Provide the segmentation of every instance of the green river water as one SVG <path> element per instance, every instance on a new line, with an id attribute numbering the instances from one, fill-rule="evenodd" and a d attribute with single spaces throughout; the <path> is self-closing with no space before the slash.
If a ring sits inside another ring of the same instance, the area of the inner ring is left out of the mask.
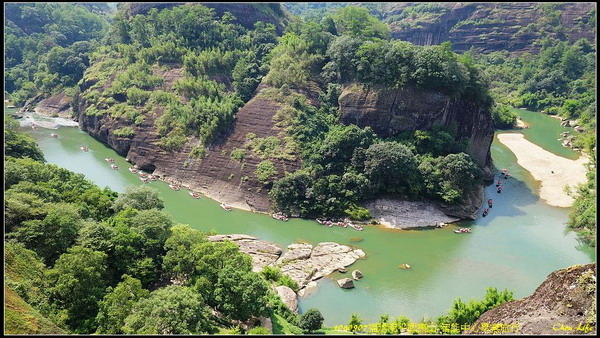
<path id="1" fill-rule="evenodd" d="M 334 280 L 350 274 L 336 273 L 320 280 L 317 293 L 299 300 L 300 311 L 313 307 L 320 309 L 328 326 L 346 324 L 352 313 L 358 313 L 365 324 L 377 322 L 381 314 L 406 315 L 414 321 L 427 317 L 436 317 L 447 311 L 455 298 L 481 298 L 488 286 L 512 290 L 517 298 L 529 295 L 552 271 L 574 265 L 596 261 L 594 249 L 578 243 L 575 233 L 565 230 L 568 209 L 549 206 L 539 199 L 536 192 L 538 186 L 529 173 L 516 164 L 516 159 L 512 152 L 495 140 L 491 149 L 495 167 L 507 169 L 512 175 L 501 194 L 497 194 L 494 184 L 486 187 L 486 197 L 494 198 L 494 206 L 487 217 L 438 229 L 405 231 L 368 226 L 361 232 L 348 228 L 325 228 L 312 220 L 292 219 L 288 222 L 280 222 L 266 215 L 236 210 L 226 213 L 217 202 L 204 197 L 198 200 L 189 196 L 187 190 L 173 191 L 164 182 L 153 182 L 149 185 L 157 189 L 165 202 L 165 209 L 178 222 L 189 224 L 196 229 L 206 231 L 215 230 L 219 233 L 243 233 L 276 243 L 283 247 L 294 242 L 307 242 L 313 244 L 326 241 L 332 241 L 360 248 L 366 253 L 366 258 L 355 263 L 348 270 L 360 269 L 365 277 L 355 283 L 356 288 L 348 290 L 339 288 Z M 107 186 L 121 193 L 126 186 L 142 184 L 138 177 L 127 170 L 129 164 L 111 149 L 74 127 L 61 127 L 57 130 L 23 127 L 34 136 L 43 151 L 47 162 L 84 174 L 101 187 Z M 523 120 L 532 127 L 523 131 L 530 140 L 549 150 L 565 157 L 576 158 L 578 153 L 562 147 L 557 139 L 563 128 L 559 126 L 560 121 L 541 114 L 518 110 Z M 121 170 L 115 171 L 104 161 L 104 157 L 113 157 Z M 453 229 L 468 225 L 473 231 L 469 234 L 454 234 Z M 412 268 L 404 271 L 397 266 L 407 262 Z M 87 145 L 91 150 L 85 153 L 80 150 L 81 145 Z M 59 134 L 61 138 L 50 138 L 51 131 Z"/>

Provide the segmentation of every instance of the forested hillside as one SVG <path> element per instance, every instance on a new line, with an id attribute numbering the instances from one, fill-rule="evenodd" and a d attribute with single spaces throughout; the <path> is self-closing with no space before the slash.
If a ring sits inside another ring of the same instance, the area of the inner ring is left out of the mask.
<path id="1" fill-rule="evenodd" d="M 101 41 L 108 29 L 112 14 L 110 8 L 105 4 L 75 4 L 31 3 L 27 4 L 7 3 L 5 7 L 4 35 L 5 47 L 5 91 L 18 106 L 40 94 L 47 96 L 64 91 L 69 97 L 76 97 L 78 90 L 78 83 L 81 79 L 86 68 L 90 66 L 89 54 L 102 43 Z"/>
<path id="2" fill-rule="evenodd" d="M 44 162 L 32 138 L 15 130 L 15 125 L 9 121 L 5 126 L 5 133 L 12 136 L 7 141 L 5 183 L 6 281 L 8 302 L 7 333 L 28 333 L 129 334 L 188 334 L 241 332 L 239 326 L 242 322 L 252 327 L 258 318 L 278 315 L 296 325 L 299 318 L 282 303 L 267 279 L 252 271 L 251 258 L 230 242 L 208 242 L 207 234 L 191 229 L 188 225 L 176 224 L 163 210 L 163 203 L 155 190 L 145 187 L 133 187 L 119 195 L 107 188 L 101 189 L 80 175 Z"/>
<path id="3" fill-rule="evenodd" d="M 178 179 L 196 172 L 210 172 L 213 164 L 234 160 L 239 165 L 230 172 L 219 171 L 220 180 L 252 189 L 261 195 L 270 190 L 275 209 L 291 214 L 369 217 L 359 205 L 364 199 L 384 193 L 419 199 L 425 196 L 451 203 L 459 203 L 481 182 L 483 161 L 477 165 L 466 153 L 470 135 L 456 128 L 468 128 L 458 122 L 423 130 L 408 130 L 391 138 L 377 136 L 368 125 L 360 127 L 340 124 L 337 100 L 343 89 L 353 84 L 376 88 L 402 88 L 407 86 L 443 94 L 445 100 L 462 100 L 479 106 L 473 114 L 488 114 L 492 104 L 485 81 L 469 55 L 459 56 L 452 52 L 450 45 L 423 47 L 391 40 L 388 28 L 361 8 L 349 7 L 327 16 L 323 21 L 297 21 L 289 24 L 284 35 L 279 38 L 273 25 L 257 22 L 251 30 L 236 24 L 230 13 L 216 18 L 214 10 L 198 5 L 185 5 L 162 10 L 150 9 L 146 15 L 116 16 L 109 44 L 100 48 L 91 56 L 92 64 L 83 77 L 80 112 L 81 125 L 140 165 Z M 266 117 L 271 129 L 260 135 L 250 132 L 240 136 L 237 128 L 254 112 L 251 107 L 257 103 L 273 107 Z M 388 165 L 413 168 L 389 183 L 381 172 Z M 386 161 L 370 159 L 380 156 L 378 148 L 390 152 Z M 174 153 L 182 163 L 167 163 Z M 451 174 L 454 169 L 464 173 L 464 177 Z M 199 182 L 214 182 L 200 176 Z M 240 119 L 234 118 L 242 106 Z M 140 142 L 150 149 L 142 151 Z M 411 133 L 419 133 L 416 142 Z M 261 212 L 267 209 L 259 203 Z M 196 29 L 203 26 L 202 34 Z"/>

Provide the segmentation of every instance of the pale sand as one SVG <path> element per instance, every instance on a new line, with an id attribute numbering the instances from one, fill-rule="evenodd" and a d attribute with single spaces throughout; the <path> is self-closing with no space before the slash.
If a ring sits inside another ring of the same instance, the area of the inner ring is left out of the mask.
<path id="1" fill-rule="evenodd" d="M 586 169 L 585 164 L 590 160 L 583 156 L 576 160 L 570 160 L 552 153 L 525 139 L 523 134 L 517 133 L 504 133 L 498 135 L 498 140 L 512 151 L 516 155 L 518 164 L 531 173 L 535 179 L 541 181 L 539 196 L 550 205 L 560 207 L 571 207 L 575 200 L 564 191 L 564 187 L 568 185 L 574 193 L 578 184 L 586 182 Z"/>

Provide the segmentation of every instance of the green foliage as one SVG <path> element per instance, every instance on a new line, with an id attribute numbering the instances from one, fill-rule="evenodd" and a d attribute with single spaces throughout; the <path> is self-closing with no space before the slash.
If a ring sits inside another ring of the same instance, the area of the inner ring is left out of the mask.
<path id="1" fill-rule="evenodd" d="M 117 212 L 118 212 L 128 207 L 134 208 L 138 210 L 161 209 L 164 207 L 162 199 L 160 198 L 156 189 L 145 186 L 130 186 L 126 188 L 126 192 L 120 195 L 113 203 L 112 208 Z"/>
<path id="2" fill-rule="evenodd" d="M 83 4 L 31 3 L 16 3 L 7 5 L 6 12 L 6 19 L 4 23 L 6 54 L 6 74 L 5 89 L 13 101 L 19 105 L 23 104 L 26 100 L 42 92 L 46 94 L 55 93 L 62 89 L 76 85 L 82 77 L 84 69 L 90 65 L 90 54 L 107 30 L 107 19 L 104 15 L 92 11 Z"/>
<path id="3" fill-rule="evenodd" d="M 596 191 L 595 187 L 596 181 L 596 175 L 593 170 L 588 172 L 588 181 L 577 188 L 577 196 L 569 215 L 568 227 L 577 230 L 580 238 L 586 243 L 592 246 L 596 246 L 596 241 L 595 237 L 596 231 Z"/>
<path id="4" fill-rule="evenodd" d="M 251 329 L 250 329 L 247 334 L 250 335 L 266 335 L 270 334 L 270 332 L 267 328 L 261 327 L 255 327 Z"/>
<path id="5" fill-rule="evenodd" d="M 483 313 L 500 305 L 509 301 L 513 300 L 513 293 L 506 290 L 499 292 L 495 287 L 490 287 L 487 289 L 483 300 L 471 300 L 467 303 L 465 303 L 459 298 L 455 300 L 449 314 L 439 317 L 437 321 L 439 325 L 444 324 L 451 324 L 456 323 L 460 326 L 473 324 Z"/>
<path id="6" fill-rule="evenodd" d="M 267 307 L 269 287 L 265 281 L 261 278 L 257 278 L 256 274 L 252 272 L 240 271 L 234 267 L 226 265 L 220 270 L 215 288 L 215 299 L 217 303 L 217 307 L 223 314 L 229 318 L 243 321 L 248 319 L 252 316 L 261 316 L 267 314 Z"/>
<path id="7" fill-rule="evenodd" d="M 350 328 L 350 331 L 354 333 L 357 331 L 361 330 L 359 329 L 362 324 L 362 321 L 359 315 L 357 314 L 352 314 L 350 320 L 348 324 Z"/>
<path id="8" fill-rule="evenodd" d="M 98 302 L 104 296 L 107 283 L 106 254 L 81 247 L 75 246 L 70 249 L 57 260 L 55 266 L 47 272 L 47 293 L 51 302 L 55 304 L 62 313 L 66 314 L 65 323 L 74 332 L 78 333 L 93 332 L 96 326 L 95 319 L 98 309 Z"/>
<path id="9" fill-rule="evenodd" d="M 202 297 L 190 288 L 181 286 L 172 285 L 152 292 L 148 298 L 142 298 L 134 305 L 130 315 L 125 318 L 125 324 L 122 329 L 125 334 L 195 334 L 210 333 L 213 329 L 209 320 L 210 310 L 205 304 Z"/>
<path id="10" fill-rule="evenodd" d="M 371 145 L 364 153 L 365 159 L 363 163 L 365 176 L 370 180 L 372 190 L 379 192 L 418 195 L 421 188 L 421 181 L 417 170 L 418 162 L 411 150 L 404 145 L 394 142 L 382 142 Z"/>
<path id="11" fill-rule="evenodd" d="M 352 205 L 348 210 L 347 208 L 344 212 L 353 220 L 364 221 L 371 219 L 372 217 L 368 209 L 365 208 L 360 206 L 354 205 Z"/>
<path id="12" fill-rule="evenodd" d="M 273 177 L 277 175 L 277 170 L 273 163 L 269 160 L 264 160 L 258 164 L 255 173 L 256 177 L 264 184 L 266 184 L 270 182 L 272 178 Z"/>
<path id="13" fill-rule="evenodd" d="M 71 246 L 74 244 L 78 232 L 82 225 L 82 219 L 74 205 L 63 203 L 52 204 L 47 207 L 47 211 L 44 218 L 40 220 L 36 219 L 23 221 L 10 236 L 11 237 L 22 243 L 42 257 L 46 264 L 53 264 L 55 260 Z"/>
<path id="14" fill-rule="evenodd" d="M 278 281 L 278 284 L 289 287 L 291 289 L 295 292 L 298 292 L 300 288 L 297 282 L 292 279 L 289 275 L 285 275 L 285 274 L 281 276 Z"/>
<path id="15" fill-rule="evenodd" d="M 8 116 L 5 116 L 4 125 L 4 150 L 5 156 L 9 156 L 19 158 L 28 157 L 36 161 L 45 162 L 43 154 L 35 142 L 35 140 L 28 134 L 18 131 L 18 123 L 12 118 Z"/>
<path id="16" fill-rule="evenodd" d="M 200 158 L 200 159 L 206 156 L 206 150 L 203 145 L 198 145 L 193 148 L 189 156 L 193 158 Z"/>
<path id="17" fill-rule="evenodd" d="M 299 327 L 303 329 L 306 332 L 311 333 L 315 331 L 320 329 L 322 325 L 324 319 L 319 310 L 314 308 L 311 308 L 301 315 L 299 321 Z"/>
<path id="18" fill-rule="evenodd" d="M 283 275 L 280 269 L 275 267 L 269 266 L 264 266 L 260 273 L 267 281 L 272 281 L 276 282 L 280 280 Z"/>
<path id="19" fill-rule="evenodd" d="M 498 105 L 493 109 L 492 114 L 494 121 L 495 127 L 499 129 L 509 129 L 515 126 L 517 115 L 511 111 L 509 107 L 505 105 Z"/>
<path id="20" fill-rule="evenodd" d="M 130 138 L 134 136 L 135 134 L 135 132 L 133 128 L 131 127 L 124 127 L 114 130 L 113 134 L 118 137 L 123 137 Z"/>
<path id="21" fill-rule="evenodd" d="M 237 148 L 234 148 L 231 152 L 231 158 L 239 162 L 242 162 L 244 159 L 246 155 L 246 154 L 245 150 Z"/>
<path id="22" fill-rule="evenodd" d="M 125 323 L 125 319 L 132 313 L 134 305 L 141 299 L 147 298 L 149 294 L 148 290 L 143 289 L 140 281 L 127 275 L 123 275 L 123 281 L 113 288 L 109 286 L 107 293 L 99 304 L 99 311 L 96 319 L 98 326 L 96 333 L 101 334 L 123 334 L 122 328 Z"/>
<path id="23" fill-rule="evenodd" d="M 337 10 L 331 17 L 335 24 L 335 29 L 337 33 L 354 37 L 359 37 L 367 39 L 388 39 L 390 34 L 389 28 L 369 13 L 368 9 L 362 7 L 348 6 Z"/>

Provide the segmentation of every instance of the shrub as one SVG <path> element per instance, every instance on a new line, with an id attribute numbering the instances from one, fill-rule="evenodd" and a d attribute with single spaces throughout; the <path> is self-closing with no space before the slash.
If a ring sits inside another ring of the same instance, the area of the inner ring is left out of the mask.
<path id="1" fill-rule="evenodd" d="M 114 130 L 113 134 L 116 136 L 121 137 L 126 137 L 130 138 L 134 136 L 135 134 L 134 129 L 131 127 L 125 127 L 121 128 Z"/>
<path id="2" fill-rule="evenodd" d="M 257 178 L 264 184 L 268 183 L 269 180 L 273 177 L 277 175 L 277 170 L 273 163 L 269 160 L 264 160 L 258 164 L 257 168 L 255 172 Z"/>

